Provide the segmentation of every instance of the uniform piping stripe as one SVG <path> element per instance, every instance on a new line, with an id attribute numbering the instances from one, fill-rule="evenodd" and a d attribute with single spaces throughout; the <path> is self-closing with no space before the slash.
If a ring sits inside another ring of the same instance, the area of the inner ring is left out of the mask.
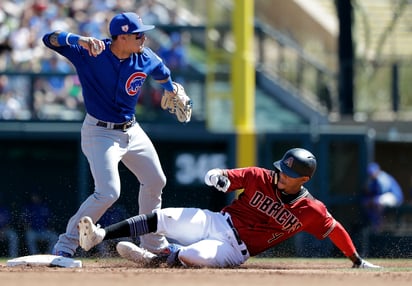
<path id="1" fill-rule="evenodd" d="M 323 236 L 323 238 L 324 238 L 328 237 L 331 232 L 332 232 L 336 225 L 336 220 L 334 220 L 332 225 L 329 229 Z"/>
<path id="2" fill-rule="evenodd" d="M 65 38 L 66 42 L 67 43 L 65 44 L 70 45 L 69 41 L 69 37 L 73 34 L 69 32 L 66 36 L 66 40 Z"/>

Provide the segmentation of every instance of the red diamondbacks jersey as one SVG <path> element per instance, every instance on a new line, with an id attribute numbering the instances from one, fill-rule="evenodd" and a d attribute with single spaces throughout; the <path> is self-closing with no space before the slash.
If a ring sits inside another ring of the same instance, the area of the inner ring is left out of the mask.
<path id="1" fill-rule="evenodd" d="M 333 229 L 336 223 L 335 219 L 329 214 L 325 205 L 320 201 L 312 197 L 306 188 L 302 187 L 302 190 L 299 195 L 295 196 L 289 201 L 283 197 L 274 184 L 275 171 L 256 167 L 245 168 L 226 170 L 228 177 L 231 182 L 228 192 L 243 189 L 243 191 L 235 201 L 229 206 L 225 207 L 222 211 L 230 213 L 234 225 L 238 231 L 241 238 L 247 246 L 252 257 L 284 241 L 302 231 L 309 233 L 320 239 L 326 238 Z"/>

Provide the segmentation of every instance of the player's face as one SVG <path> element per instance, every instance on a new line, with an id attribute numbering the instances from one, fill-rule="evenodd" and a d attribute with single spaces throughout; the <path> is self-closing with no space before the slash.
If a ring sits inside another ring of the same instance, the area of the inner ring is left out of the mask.
<path id="1" fill-rule="evenodd" d="M 292 178 L 281 172 L 279 175 L 279 179 L 277 185 L 278 188 L 288 194 L 294 194 L 300 191 L 302 185 L 309 180 L 309 177 L 305 176 L 305 177 Z"/>
<path id="2" fill-rule="evenodd" d="M 139 53 L 143 52 L 144 47 L 144 43 L 146 39 L 146 37 L 144 33 L 136 33 L 132 34 L 129 34 L 128 37 L 128 41 L 133 53 Z"/>

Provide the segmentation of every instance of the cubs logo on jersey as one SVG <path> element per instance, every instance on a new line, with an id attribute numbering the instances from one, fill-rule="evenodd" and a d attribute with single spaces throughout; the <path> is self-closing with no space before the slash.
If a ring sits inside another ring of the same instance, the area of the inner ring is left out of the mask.
<path id="1" fill-rule="evenodd" d="M 126 80 L 125 89 L 126 91 L 129 96 L 134 96 L 139 94 L 142 86 L 147 76 L 145 73 L 139 72 L 135 72 L 129 77 L 127 81 Z"/>

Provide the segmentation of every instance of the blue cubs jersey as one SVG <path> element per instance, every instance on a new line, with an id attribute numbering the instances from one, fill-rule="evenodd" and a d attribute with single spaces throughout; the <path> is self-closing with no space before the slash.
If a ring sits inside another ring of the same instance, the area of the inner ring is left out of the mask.
<path id="1" fill-rule="evenodd" d="M 149 75 L 156 80 L 167 80 L 170 76 L 170 70 L 154 52 L 149 48 L 145 47 L 143 53 L 136 53 L 124 60 L 119 59 L 110 51 L 111 39 L 105 39 L 104 41 L 106 48 L 101 54 L 96 57 L 90 56 L 87 50 L 78 45 L 56 47 L 50 44 L 49 37 L 52 33 L 48 33 L 43 37 L 43 41 L 46 46 L 65 57 L 74 65 L 81 83 L 86 112 L 98 119 L 109 122 L 121 123 L 130 120 L 135 114 L 135 108 L 142 89 L 143 84 Z"/>

